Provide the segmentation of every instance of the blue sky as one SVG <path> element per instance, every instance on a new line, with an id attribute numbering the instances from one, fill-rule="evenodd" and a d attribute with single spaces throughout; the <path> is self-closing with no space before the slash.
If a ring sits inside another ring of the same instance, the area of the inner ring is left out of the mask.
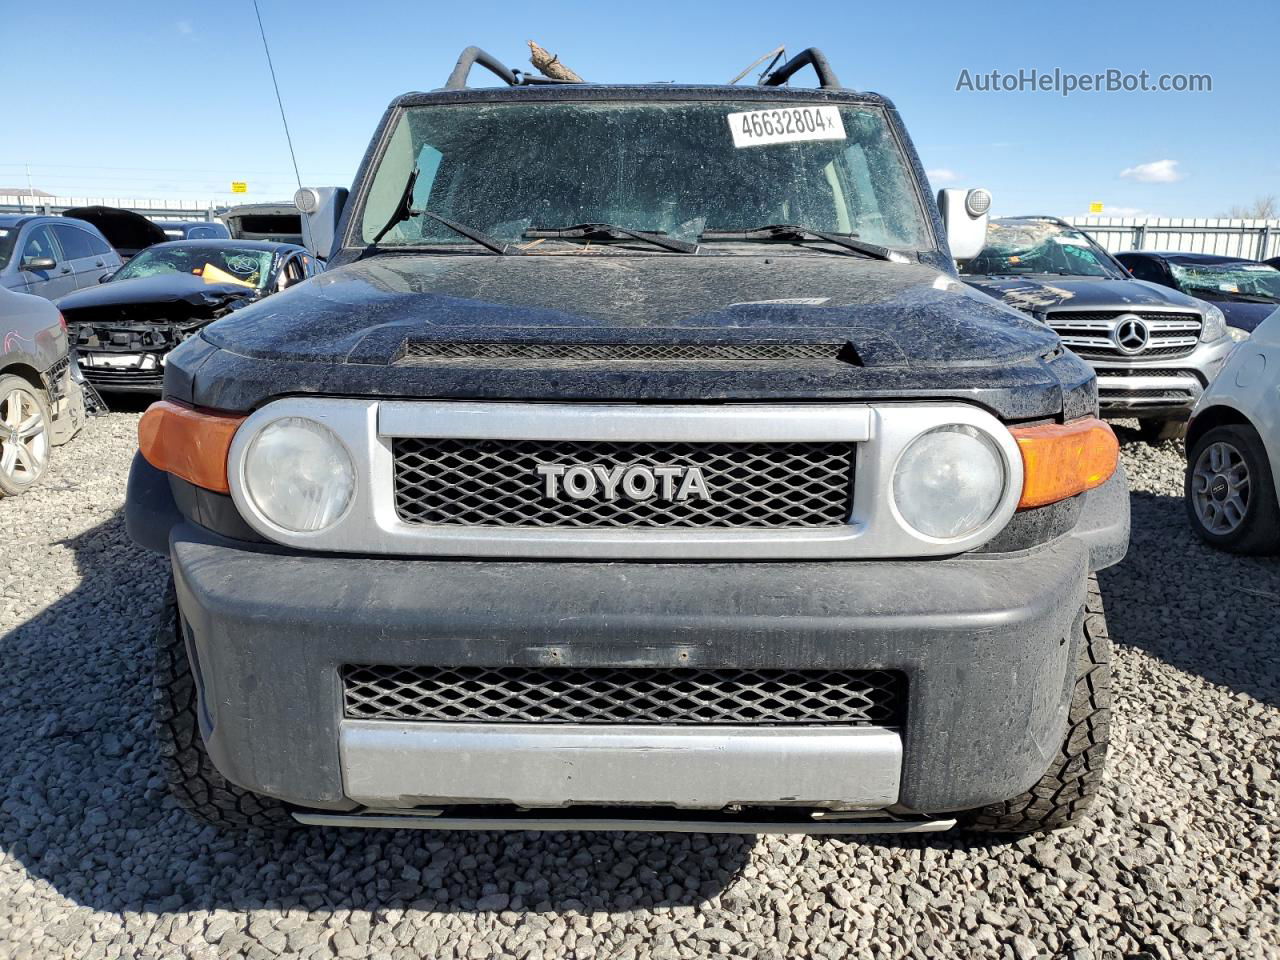
<path id="1" fill-rule="evenodd" d="M 936 187 L 985 185 L 995 192 L 997 212 L 1083 214 L 1096 201 L 1114 215 L 1210 216 L 1280 190 L 1280 132 L 1273 95 L 1280 6 L 1275 0 L 1246 0 L 1216 7 L 1177 0 L 1139 4 L 1095 2 L 1008 4 L 1005 18 L 999 5 L 756 2 L 660 4 L 360 2 L 260 0 L 305 183 L 349 183 L 381 111 L 396 93 L 440 86 L 462 47 L 476 42 L 514 66 L 528 67 L 526 40 L 537 40 L 590 80 L 725 82 L 759 54 L 782 43 L 793 53 L 810 44 L 824 47 L 846 86 L 877 91 L 896 101 Z M 5 14 L 0 76 L 12 97 L 0 143 L 0 186 L 24 186 L 28 162 L 34 186 L 59 195 L 227 199 L 231 179 L 247 181 L 250 201 L 288 198 L 295 184 L 250 0 L 222 0 L 218 4 L 137 0 L 115 5 L 66 0 L 54 5 L 11 4 Z M 957 93 L 960 73 L 1017 72 L 1020 68 L 1083 74 L 1106 70 L 1210 74 L 1212 93 Z"/>

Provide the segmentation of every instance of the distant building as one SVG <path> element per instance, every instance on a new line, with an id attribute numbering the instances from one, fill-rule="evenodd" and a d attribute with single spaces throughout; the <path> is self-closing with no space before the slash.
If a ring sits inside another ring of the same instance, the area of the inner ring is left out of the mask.
<path id="1" fill-rule="evenodd" d="M 43 191 L 25 187 L 8 187 L 0 186 L 0 196 L 8 196 L 32 198 L 51 198 L 55 195 Z"/>

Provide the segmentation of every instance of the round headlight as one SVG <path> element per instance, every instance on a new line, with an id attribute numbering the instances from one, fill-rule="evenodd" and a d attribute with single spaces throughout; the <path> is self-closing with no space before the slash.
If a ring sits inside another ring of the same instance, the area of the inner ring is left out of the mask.
<path id="1" fill-rule="evenodd" d="M 988 435 L 971 426 L 955 424 L 932 429 L 916 438 L 899 459 L 893 478 L 894 501 L 903 520 L 920 533 L 936 539 L 956 539 L 972 533 L 988 521 L 996 511 L 1005 493 L 1006 473 L 1002 454 Z"/>
<path id="2" fill-rule="evenodd" d="M 271 422 L 255 436 L 244 455 L 243 476 L 245 492 L 262 516 L 276 526 L 295 533 L 313 532 L 331 525 L 343 515 L 352 500 L 355 487 L 355 471 L 349 454 L 335 434 L 321 423 L 299 417 L 288 417 Z"/>

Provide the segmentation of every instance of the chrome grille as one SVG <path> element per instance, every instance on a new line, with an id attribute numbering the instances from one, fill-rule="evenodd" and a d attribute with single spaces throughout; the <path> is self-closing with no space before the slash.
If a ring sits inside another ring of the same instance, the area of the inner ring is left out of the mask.
<path id="1" fill-rule="evenodd" d="M 820 527 L 846 524 L 851 511 L 854 445 L 850 443 L 729 443 L 536 441 L 400 438 L 393 441 L 396 511 L 408 523 L 511 527 Z M 638 464 L 701 468 L 710 498 L 675 501 L 656 496 L 646 500 L 592 498 L 577 500 L 547 498 L 538 465 L 625 467 Z"/>
<path id="2" fill-rule="evenodd" d="M 1099 360 L 1164 359 L 1183 357 L 1193 352 L 1198 344 L 1202 323 L 1201 315 L 1194 313 L 1149 312 L 1120 310 L 1104 311 L 1080 311 L 1058 310 L 1047 313 L 1047 322 L 1059 335 L 1064 345 L 1082 358 Z M 1119 349 L 1112 336 L 1122 317 L 1137 316 L 1148 326 L 1149 338 L 1147 346 L 1135 354 Z"/>
<path id="3" fill-rule="evenodd" d="M 700 724 L 901 726 L 906 702 L 906 676 L 894 671 L 607 667 L 603 668 L 347 665 L 342 668 L 344 715 L 349 719 L 489 723 Z"/>
<path id="4" fill-rule="evenodd" d="M 446 361 L 479 361 L 504 360 L 547 363 L 566 362 L 664 363 L 709 362 L 771 362 L 793 360 L 838 360 L 847 345 L 843 343 L 699 343 L 689 344 L 667 343 L 576 343 L 420 341 L 406 343 L 399 365 L 420 366 Z"/>

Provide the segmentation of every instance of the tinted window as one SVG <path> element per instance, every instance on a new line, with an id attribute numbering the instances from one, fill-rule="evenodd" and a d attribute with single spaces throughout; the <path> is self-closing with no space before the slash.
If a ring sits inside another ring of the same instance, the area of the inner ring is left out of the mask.
<path id="1" fill-rule="evenodd" d="M 70 225 L 55 225 L 53 229 L 65 258 L 71 260 L 93 257 L 94 253 L 90 245 L 88 233 Z"/>
<path id="2" fill-rule="evenodd" d="M 113 254 L 114 250 L 106 240 L 97 234 L 87 231 L 82 231 L 88 239 L 90 248 L 95 255 L 100 256 Z"/>
<path id="3" fill-rule="evenodd" d="M 58 253 L 49 230 L 46 226 L 37 226 L 29 234 L 23 248 L 22 259 L 39 258 L 49 258 L 58 259 Z"/>
<path id="4" fill-rule="evenodd" d="M 191 227 L 187 234 L 187 239 L 217 239 L 222 237 L 221 232 L 215 228 L 211 227 Z"/>
<path id="5" fill-rule="evenodd" d="M 1132 257 L 1123 259 L 1124 265 L 1139 279 L 1146 281 L 1160 283 L 1165 282 L 1162 272 L 1156 263 L 1147 258 L 1141 257 Z"/>
<path id="6" fill-rule="evenodd" d="M 4 268 L 12 257 L 12 253 L 18 237 L 19 232 L 18 228 L 10 227 L 0 227 L 0 269 Z"/>

